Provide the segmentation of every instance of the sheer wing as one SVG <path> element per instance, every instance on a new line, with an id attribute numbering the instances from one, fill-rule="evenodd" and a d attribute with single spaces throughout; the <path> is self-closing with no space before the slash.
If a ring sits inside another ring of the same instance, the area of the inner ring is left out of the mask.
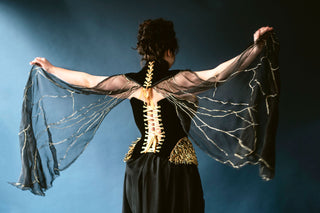
<path id="1" fill-rule="evenodd" d="M 233 63 L 219 71 L 217 75 L 213 76 L 207 80 L 203 80 L 198 76 L 196 72 L 188 71 L 182 71 L 173 77 L 156 85 L 154 88 L 170 101 L 175 104 L 177 112 L 186 131 L 196 144 L 211 157 L 222 163 L 230 165 L 235 168 L 239 168 L 249 163 L 260 165 L 260 175 L 264 180 L 268 180 L 272 179 L 274 175 L 275 157 L 275 138 L 277 126 L 278 114 L 279 92 L 279 76 L 278 57 L 279 45 L 274 34 L 271 34 L 262 41 L 264 46 L 263 50 L 251 63 L 246 65 L 247 58 L 250 57 L 251 52 L 257 44 L 252 45 L 239 55 Z M 191 119 L 191 123 L 186 121 Z"/>
<path id="2" fill-rule="evenodd" d="M 46 72 L 38 66 L 33 66 L 30 72 L 28 81 L 25 88 L 22 112 L 22 117 L 19 136 L 20 142 L 22 166 L 22 170 L 18 182 L 12 184 L 23 190 L 29 190 L 35 194 L 45 196 L 44 191 L 51 187 L 54 180 L 60 173 L 74 162 L 85 149 L 97 130 L 104 118 L 109 112 L 114 107 L 127 97 L 139 87 L 136 83 L 130 81 L 123 75 L 116 75 L 107 78 L 93 88 L 82 88 L 71 85 Z"/>

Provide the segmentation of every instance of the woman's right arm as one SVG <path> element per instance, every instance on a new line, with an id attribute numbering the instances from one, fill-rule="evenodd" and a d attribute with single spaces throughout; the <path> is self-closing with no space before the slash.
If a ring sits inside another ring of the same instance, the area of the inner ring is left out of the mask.
<path id="1" fill-rule="evenodd" d="M 199 77 L 204 80 L 207 80 L 211 78 L 216 77 L 217 82 L 218 81 L 224 79 L 229 75 L 233 73 L 223 73 L 229 66 L 236 62 L 239 58 L 239 56 L 237 56 L 221 64 L 215 68 L 210 70 L 200 71 L 196 72 Z M 246 68 L 259 54 L 262 51 L 263 47 L 263 43 L 258 44 L 258 42 L 249 52 L 246 56 L 245 54 L 245 60 L 243 60 L 238 70 L 242 70 Z M 255 32 L 253 38 L 254 36 L 254 42 L 256 43 L 259 39 L 261 37 L 268 32 L 273 30 L 273 27 L 266 26 L 268 27 L 262 27 Z"/>
<path id="2" fill-rule="evenodd" d="M 45 58 L 40 57 L 36 57 L 33 61 L 30 62 L 30 65 L 37 65 L 39 66 L 49 73 L 53 74 L 54 75 L 64 81 L 70 84 L 88 88 L 91 88 L 95 86 L 103 80 L 107 78 L 107 76 L 96 76 L 83 72 L 70 70 L 59 67 L 57 67 L 53 65 Z"/>

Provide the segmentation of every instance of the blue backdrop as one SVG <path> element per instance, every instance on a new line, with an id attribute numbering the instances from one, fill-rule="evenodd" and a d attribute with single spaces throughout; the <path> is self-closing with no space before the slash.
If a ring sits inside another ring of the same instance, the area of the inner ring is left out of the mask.
<path id="1" fill-rule="evenodd" d="M 291 1 L 267 1 L 261 2 L 250 0 L 233 1 L 215 0 L 141 1 L 119 0 L 106 1 L 92 0 L 74 0 L 26 1 L 0 0 L 0 61 L 1 69 L 0 98 L 0 133 L 1 137 L 0 150 L 0 213 L 71 212 L 121 212 L 123 178 L 125 166 L 122 160 L 130 144 L 138 135 L 128 101 L 124 102 L 110 113 L 101 126 L 92 142 L 78 160 L 58 177 L 45 197 L 36 196 L 28 192 L 23 192 L 6 183 L 17 180 L 21 168 L 18 137 L 23 90 L 31 66 L 27 63 L 37 56 L 48 58 L 54 65 L 88 72 L 92 74 L 105 75 L 138 71 L 140 67 L 139 56 L 132 48 L 136 43 L 136 36 L 139 23 L 146 19 L 162 17 L 173 21 L 181 49 L 173 69 L 184 68 L 199 70 L 211 68 L 241 52 L 252 42 L 253 33 L 261 26 L 268 25 L 275 28 L 281 43 L 280 63 L 282 83 L 281 90 L 280 119 L 277 138 L 276 175 L 271 182 L 263 182 L 258 176 L 257 167 L 248 166 L 239 170 L 219 164 L 196 148 L 206 203 L 206 212 L 224 213 L 235 212 L 243 213 L 250 212 L 268 213 L 289 212 L 320 212 L 320 161 L 318 151 L 320 147 L 320 106 L 317 86 L 319 75 L 316 56 L 317 35 L 313 33 L 313 23 L 317 21 L 314 8 L 306 3 Z"/>

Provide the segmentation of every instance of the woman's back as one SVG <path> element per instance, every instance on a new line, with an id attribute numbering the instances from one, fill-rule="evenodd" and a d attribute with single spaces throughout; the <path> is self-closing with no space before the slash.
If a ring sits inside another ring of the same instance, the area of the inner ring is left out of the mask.
<path id="1" fill-rule="evenodd" d="M 125 158 L 126 163 L 127 162 L 124 187 L 123 212 L 153 212 L 157 213 L 164 212 L 184 212 L 188 213 L 197 212 L 204 212 L 204 201 L 202 188 L 197 166 L 197 158 L 192 143 L 190 142 L 178 116 L 176 106 L 172 103 L 160 93 L 153 89 L 154 86 L 173 74 L 178 73 L 175 71 L 168 71 L 167 61 L 152 61 L 146 63 L 146 66 L 138 73 L 125 74 L 127 78 L 144 87 L 135 91 L 130 98 L 130 100 L 136 124 L 142 136 L 132 144 Z"/>

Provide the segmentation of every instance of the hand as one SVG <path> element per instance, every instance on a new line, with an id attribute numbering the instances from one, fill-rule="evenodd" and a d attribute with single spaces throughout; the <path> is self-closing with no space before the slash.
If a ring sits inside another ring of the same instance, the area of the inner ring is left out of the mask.
<path id="1" fill-rule="evenodd" d="M 28 63 L 31 65 L 37 65 L 44 69 L 45 71 L 50 72 L 50 68 L 51 70 L 54 66 L 45 58 L 41 57 L 37 57 L 32 61 Z"/>
<path id="2" fill-rule="evenodd" d="M 253 38 L 254 36 L 254 41 L 255 43 L 266 33 L 273 30 L 273 27 L 265 26 L 267 27 L 262 27 L 255 32 Z"/>

